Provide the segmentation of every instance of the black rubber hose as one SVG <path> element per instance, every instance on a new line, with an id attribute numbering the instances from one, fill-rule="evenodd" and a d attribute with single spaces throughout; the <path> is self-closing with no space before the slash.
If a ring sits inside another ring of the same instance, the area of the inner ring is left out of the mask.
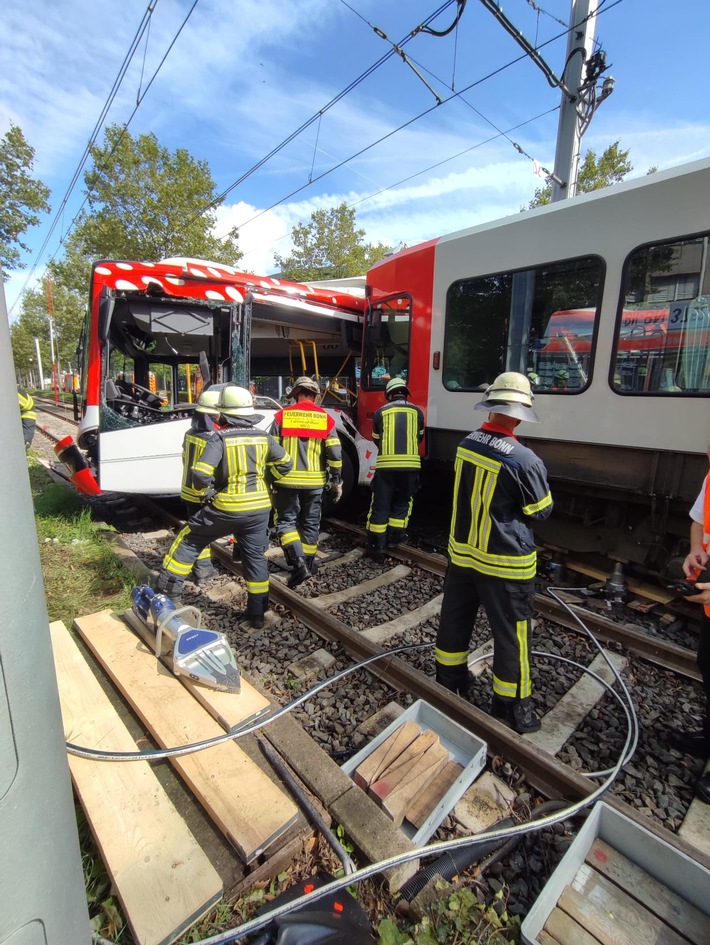
<path id="1" fill-rule="evenodd" d="M 403 899 L 409 903 L 418 894 L 433 877 L 438 875 L 446 882 L 498 848 L 505 841 L 495 840 L 486 840 L 476 841 L 474 836 L 471 844 L 443 854 L 441 857 L 424 867 L 414 876 L 403 885 L 400 891 Z M 491 829 L 505 828 L 514 824 L 515 820 L 509 817 L 497 822 Z"/>
<path id="2" fill-rule="evenodd" d="M 519 836 L 510 838 L 506 841 L 475 841 L 475 835 L 472 843 L 444 854 L 438 859 L 426 866 L 404 884 L 400 890 L 403 900 L 410 902 L 434 876 L 439 875 L 444 881 L 448 881 L 488 856 L 487 869 L 513 850 L 519 841 Z M 563 808 L 567 802 L 559 800 L 551 800 L 542 803 L 531 814 L 531 822 L 553 811 Z M 497 822 L 487 830 L 503 829 L 516 823 L 515 819 L 508 817 Z"/>
<path id="3" fill-rule="evenodd" d="M 258 744 L 266 757 L 282 778 L 310 820 L 320 831 L 335 853 L 342 865 L 345 875 L 350 875 L 355 871 L 355 867 L 349 855 L 299 784 L 280 756 L 265 738 L 257 736 Z"/>

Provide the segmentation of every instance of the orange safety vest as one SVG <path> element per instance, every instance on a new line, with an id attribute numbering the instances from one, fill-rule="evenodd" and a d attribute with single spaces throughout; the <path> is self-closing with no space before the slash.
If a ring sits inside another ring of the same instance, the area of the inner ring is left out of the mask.
<path id="1" fill-rule="evenodd" d="M 706 477 L 704 485 L 705 491 L 704 497 L 703 526 L 704 535 L 710 535 L 710 473 Z M 706 616 L 710 617 L 710 603 L 703 606 Z M 708 546 L 708 542 L 703 539 L 703 547 L 707 552 Z"/>

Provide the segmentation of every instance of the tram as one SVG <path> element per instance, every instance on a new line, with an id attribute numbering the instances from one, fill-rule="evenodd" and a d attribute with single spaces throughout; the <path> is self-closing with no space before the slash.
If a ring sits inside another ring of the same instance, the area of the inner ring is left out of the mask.
<path id="1" fill-rule="evenodd" d="M 425 410 L 427 461 L 450 463 L 461 437 L 476 427 L 481 416 L 472 410 L 487 385 L 503 370 L 520 371 L 531 378 L 540 424 L 522 424 L 519 435 L 543 458 L 550 474 L 556 512 L 545 528 L 566 529 L 565 546 L 582 551 L 604 551 L 664 573 L 676 567 L 688 534 L 688 512 L 708 467 L 707 450 L 710 437 L 710 271 L 708 264 L 710 161 L 704 160 L 465 230 L 400 251 L 376 264 L 367 275 L 368 307 L 365 318 L 358 405 L 358 428 L 366 438 L 389 377 L 405 376 L 414 401 Z"/>
<path id="2" fill-rule="evenodd" d="M 284 391 L 267 385 L 308 373 L 323 379 L 323 404 L 332 411 L 343 447 L 343 477 L 346 490 L 371 479 L 375 457 L 371 443 L 360 436 L 347 409 L 355 395 L 355 361 L 352 355 L 361 342 L 365 292 L 356 285 L 318 287 L 241 273 L 233 268 L 206 261 L 177 258 L 155 263 L 103 260 L 93 265 L 88 309 L 77 352 L 81 385 L 75 396 L 75 416 L 79 423 L 78 442 L 102 491 L 167 495 L 179 494 L 182 472 L 182 442 L 202 387 L 230 381 L 254 389 L 260 384 L 266 389 L 255 394 L 255 412 L 262 417 L 258 425 L 267 430 L 280 403 L 269 392 L 277 396 Z"/>

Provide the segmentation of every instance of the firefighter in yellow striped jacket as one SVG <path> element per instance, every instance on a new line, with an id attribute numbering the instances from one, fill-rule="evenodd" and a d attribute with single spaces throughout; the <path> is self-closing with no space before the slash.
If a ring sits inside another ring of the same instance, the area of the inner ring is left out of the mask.
<path id="1" fill-rule="evenodd" d="M 294 588 L 315 573 L 315 567 L 323 494 L 327 482 L 333 502 L 338 502 L 342 495 L 342 449 L 333 416 L 314 401 L 319 391 L 318 382 L 303 375 L 296 380 L 289 395 L 297 402 L 277 412 L 271 431 L 293 460 L 293 469 L 273 486 L 276 531 L 287 562 L 293 567 L 287 585 Z"/>
<path id="2" fill-rule="evenodd" d="M 519 442 L 513 432 L 521 420 L 537 422 L 529 380 L 518 372 L 505 372 L 494 380 L 475 409 L 489 411 L 488 421 L 462 441 L 456 453 L 454 495 L 448 550 L 450 560 L 445 579 L 441 614 L 435 652 L 436 680 L 446 688 L 464 695 L 468 688 L 468 648 L 480 604 L 485 609 L 494 640 L 492 715 L 520 733 L 539 731 L 540 722 L 532 707 L 529 657 L 536 562 L 535 541 L 530 521 L 547 519 L 553 507 L 545 466 L 534 452 Z"/>
<path id="3" fill-rule="evenodd" d="M 30 447 L 35 433 L 37 416 L 34 407 L 34 401 L 31 395 L 26 392 L 23 388 L 18 386 L 17 391 L 26 451 Z"/>
<path id="4" fill-rule="evenodd" d="M 179 602 L 184 583 L 200 553 L 212 540 L 234 534 L 239 542 L 247 593 L 246 610 L 235 618 L 245 618 L 255 628 L 262 628 L 269 601 L 269 576 L 265 550 L 268 543 L 268 526 L 271 509 L 271 499 L 266 477 L 277 482 L 294 466 L 291 459 L 271 435 L 255 426 L 263 417 L 253 413 L 253 398 L 249 390 L 230 384 L 223 389 L 217 406 L 224 425 L 208 443 L 192 469 L 195 486 L 206 489 L 209 500 L 189 520 L 177 536 L 164 560 L 154 589 L 166 594 L 175 602 Z"/>
<path id="5" fill-rule="evenodd" d="M 377 558 L 384 556 L 386 547 L 393 547 L 401 541 L 410 518 L 414 495 L 419 490 L 421 462 L 419 450 L 424 434 L 424 417 L 420 408 L 407 400 L 410 394 L 404 378 L 397 377 L 389 381 L 385 389 L 386 404 L 374 413 L 372 439 L 378 448 L 375 474 L 372 481 L 372 497 L 366 525 L 368 537 L 367 549 L 370 556 Z"/>
<path id="6" fill-rule="evenodd" d="M 183 465 L 183 474 L 180 497 L 185 502 L 188 518 L 196 513 L 205 501 L 206 489 L 197 485 L 194 477 L 193 468 L 200 458 L 207 444 L 216 434 L 215 421 L 219 416 L 219 410 L 217 406 L 221 392 L 219 388 L 207 388 L 200 393 L 194 413 L 191 426 L 184 436 L 182 453 Z M 194 566 L 194 581 L 199 584 L 206 582 L 215 576 L 217 572 L 212 563 L 209 543 L 199 555 Z"/>

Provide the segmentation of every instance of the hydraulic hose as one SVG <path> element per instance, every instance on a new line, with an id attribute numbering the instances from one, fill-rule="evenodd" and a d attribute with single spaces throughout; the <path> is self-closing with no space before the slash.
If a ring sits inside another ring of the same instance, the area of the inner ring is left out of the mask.
<path id="1" fill-rule="evenodd" d="M 283 904 L 236 927 L 197 941 L 193 945 L 226 945 L 262 929 L 281 916 L 408 862 L 427 856 L 471 849 L 473 837 L 466 836 L 444 841 L 439 841 L 424 847 L 398 854 L 357 870 L 293 900 Z M 621 686 L 626 702 L 628 730 L 625 744 L 616 765 L 607 772 L 597 774 L 605 778 L 588 796 L 561 809 L 531 821 L 504 827 L 497 826 L 474 836 L 477 845 L 490 841 L 496 844 L 534 832 L 572 818 L 601 798 L 611 787 L 622 768 L 634 753 L 628 749 L 638 740 L 638 723 L 628 690 L 596 639 L 579 617 L 554 591 L 563 590 L 570 592 L 571 588 L 548 588 L 549 594 L 568 611 L 601 652 Z M 252 732 L 297 706 L 321 689 L 351 672 L 379 659 L 405 650 L 429 647 L 434 643 L 401 646 L 368 658 L 348 668 L 338 675 L 319 684 L 271 716 L 242 730 L 177 749 L 146 752 L 108 753 L 67 745 L 69 750 L 83 757 L 98 757 L 104 760 L 143 760 L 189 753 Z M 552 654 L 540 654 L 552 659 L 560 659 L 578 667 L 585 672 L 591 672 L 585 667 Z M 609 683 L 592 673 L 608 691 L 614 692 Z"/>
<path id="2" fill-rule="evenodd" d="M 258 742 L 267 759 L 283 779 L 311 821 L 321 832 L 341 862 L 345 874 L 349 875 L 355 872 L 356 868 L 348 853 L 332 831 L 308 796 L 298 783 L 296 779 L 283 761 L 281 757 L 263 737 L 257 736 Z"/>

